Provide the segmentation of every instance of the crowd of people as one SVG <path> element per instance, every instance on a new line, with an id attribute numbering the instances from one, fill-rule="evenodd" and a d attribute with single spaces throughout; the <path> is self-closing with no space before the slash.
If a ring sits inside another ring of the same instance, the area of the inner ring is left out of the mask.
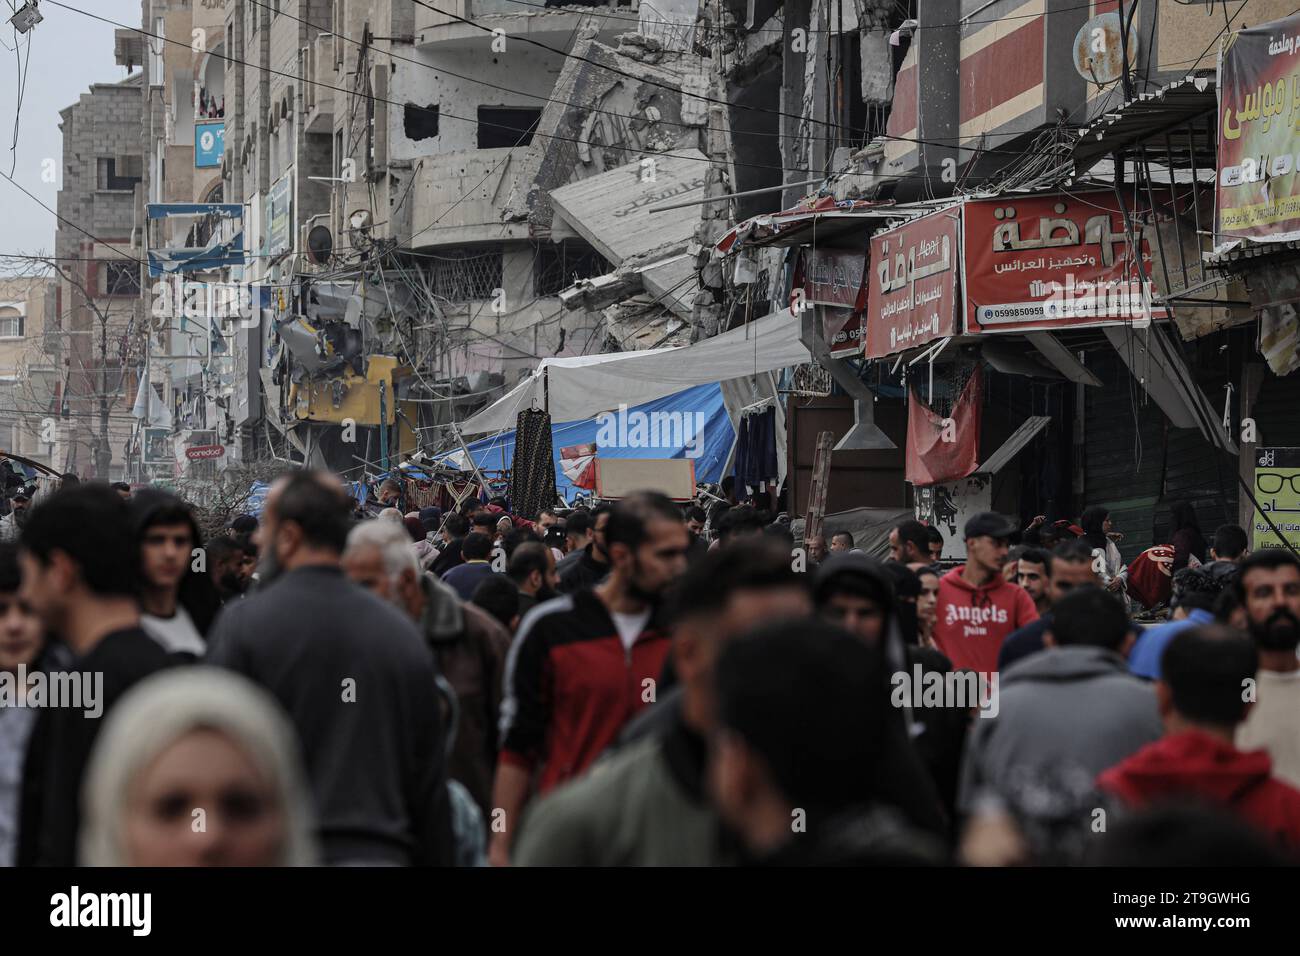
<path id="1" fill-rule="evenodd" d="M 259 516 L 239 515 L 205 540 L 196 508 L 161 489 L 81 483 L 21 506 L 12 541 L 0 543 L 0 865 L 673 865 L 1286 863 L 1300 847 L 1300 560 L 1286 547 L 1249 552 L 1245 531 L 1229 524 L 1204 537 L 1191 508 L 1173 508 L 1171 540 L 1124 563 L 1107 509 L 1088 507 L 1078 520 L 1017 522 L 995 513 L 973 515 L 960 530 L 962 563 L 944 562 L 945 535 L 914 519 L 889 529 L 886 558 L 865 554 L 848 530 L 797 541 L 786 521 L 750 504 L 684 505 L 646 491 L 600 506 L 515 515 L 503 498 L 404 512 L 401 483 L 383 481 L 372 503 L 359 504 L 327 473 L 293 470 L 273 482 Z"/>

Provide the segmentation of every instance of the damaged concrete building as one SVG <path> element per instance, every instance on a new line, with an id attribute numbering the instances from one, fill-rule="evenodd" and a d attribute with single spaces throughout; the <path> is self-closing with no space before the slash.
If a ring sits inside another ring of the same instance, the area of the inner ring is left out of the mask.
<path id="1" fill-rule="evenodd" d="M 902 14 L 853 2 L 732 3 L 667 0 L 560 5 L 526 0 L 226 0 L 203 7 L 221 43 L 196 62 L 196 117 L 209 126 L 208 105 L 219 102 L 224 135 L 218 186 L 190 199 L 242 207 L 243 265 L 223 269 L 221 279 L 246 290 L 244 316 L 212 315 L 230 349 L 206 426 L 230 442 L 229 459 L 293 458 L 344 470 L 376 465 L 449 441 L 448 426 L 508 389 L 546 358 L 686 344 L 768 314 L 787 294 L 789 270 L 781 250 L 749 251 L 724 267 L 714 245 L 738 220 L 806 195 L 884 126 L 898 52 L 887 40 Z"/>

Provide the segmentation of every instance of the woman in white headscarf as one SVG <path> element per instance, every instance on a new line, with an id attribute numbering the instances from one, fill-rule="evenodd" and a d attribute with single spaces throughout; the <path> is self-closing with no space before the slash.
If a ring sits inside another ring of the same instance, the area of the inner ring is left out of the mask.
<path id="1" fill-rule="evenodd" d="M 83 866 L 314 866 L 318 858 L 313 816 L 294 732 L 273 698 L 240 676 L 215 668 L 198 666 L 165 671 L 138 684 L 113 708 L 94 748 L 83 791 L 83 821 L 79 849 Z"/>

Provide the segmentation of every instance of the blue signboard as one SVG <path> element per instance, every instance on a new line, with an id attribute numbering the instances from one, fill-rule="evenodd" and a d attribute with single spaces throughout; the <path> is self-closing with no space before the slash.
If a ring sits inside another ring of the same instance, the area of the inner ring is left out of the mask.
<path id="1" fill-rule="evenodd" d="M 266 237 L 266 252 L 273 257 L 292 251 L 293 243 L 291 208 L 293 180 L 293 174 L 291 169 L 271 186 L 266 199 L 264 225 Z"/>
<path id="2" fill-rule="evenodd" d="M 224 150 L 224 122 L 195 123 L 195 139 L 194 152 L 196 168 L 207 168 L 220 166 Z"/>

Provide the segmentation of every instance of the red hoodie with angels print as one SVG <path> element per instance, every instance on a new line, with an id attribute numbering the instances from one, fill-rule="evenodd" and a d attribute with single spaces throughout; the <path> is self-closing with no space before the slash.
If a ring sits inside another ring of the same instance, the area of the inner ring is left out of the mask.
<path id="1" fill-rule="evenodd" d="M 1024 589 L 998 576 L 983 586 L 975 587 L 962 578 L 963 567 L 948 571 L 940 580 L 933 637 L 937 648 L 949 658 L 955 670 L 966 668 L 988 673 L 998 671 L 998 653 L 1005 638 L 1014 631 L 1038 619 L 1038 614 L 1032 599 Z"/>

